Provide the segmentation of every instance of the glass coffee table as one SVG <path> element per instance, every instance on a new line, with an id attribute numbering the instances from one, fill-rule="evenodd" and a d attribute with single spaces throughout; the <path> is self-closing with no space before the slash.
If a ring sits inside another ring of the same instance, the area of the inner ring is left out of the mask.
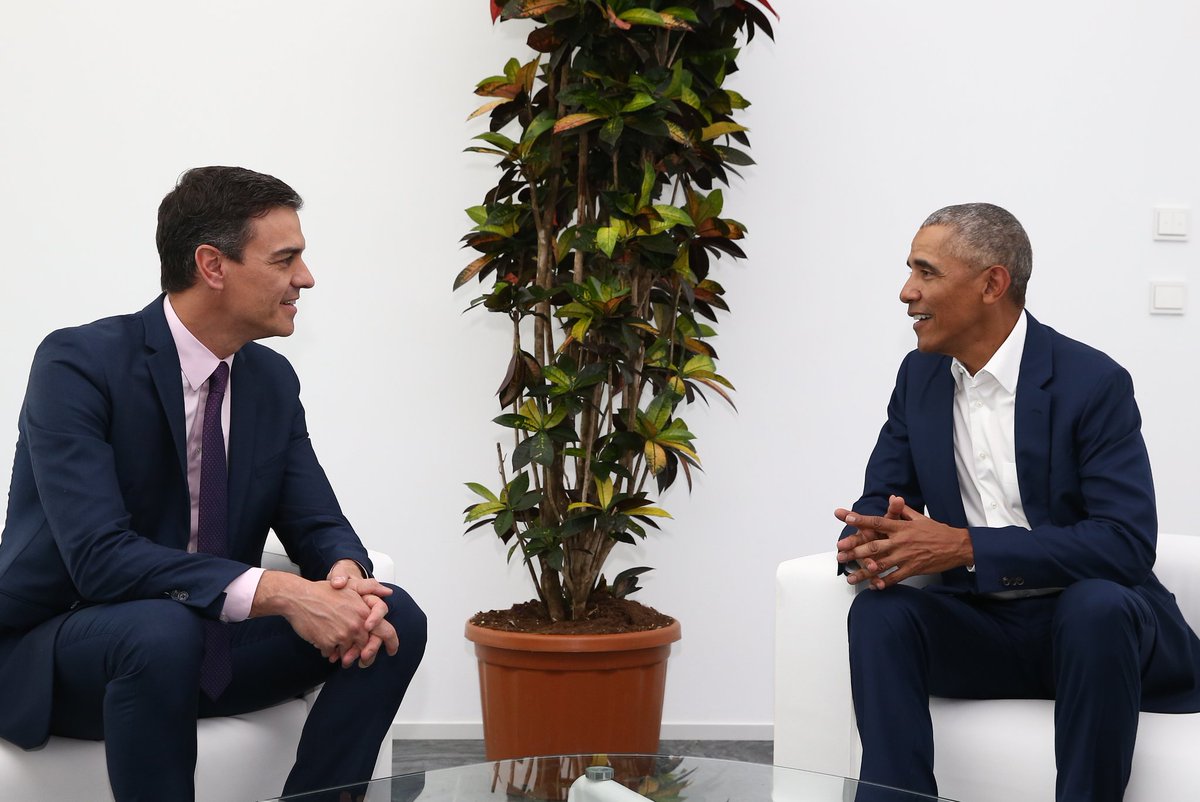
<path id="1" fill-rule="evenodd" d="M 365 798 L 369 802 L 601 802 L 637 802 L 638 797 L 629 795 L 629 790 L 655 802 L 934 802 L 937 797 L 891 789 L 837 776 L 761 764 L 705 758 L 655 755 L 610 754 L 606 755 L 574 755 L 504 760 L 395 776 L 344 789 L 336 789 L 279 798 L 276 802 L 350 802 Z M 593 777 L 571 790 L 577 779 L 588 773 L 589 766 Z"/>

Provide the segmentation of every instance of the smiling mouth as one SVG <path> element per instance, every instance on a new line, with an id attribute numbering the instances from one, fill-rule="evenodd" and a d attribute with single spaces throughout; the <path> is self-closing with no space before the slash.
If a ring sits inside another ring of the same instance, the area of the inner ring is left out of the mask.
<path id="1" fill-rule="evenodd" d="M 910 313 L 909 317 L 912 318 L 915 322 L 919 322 L 927 320 L 933 316 L 923 313 Z"/>

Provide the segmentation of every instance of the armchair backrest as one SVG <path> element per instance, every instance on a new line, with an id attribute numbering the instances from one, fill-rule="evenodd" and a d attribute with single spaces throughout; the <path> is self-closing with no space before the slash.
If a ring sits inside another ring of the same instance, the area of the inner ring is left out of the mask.
<path id="1" fill-rule="evenodd" d="M 1159 533 L 1158 537 L 1156 562 L 1153 571 L 1161 582 L 1175 595 L 1181 611 L 1194 630 L 1200 631 L 1200 536 Z"/>

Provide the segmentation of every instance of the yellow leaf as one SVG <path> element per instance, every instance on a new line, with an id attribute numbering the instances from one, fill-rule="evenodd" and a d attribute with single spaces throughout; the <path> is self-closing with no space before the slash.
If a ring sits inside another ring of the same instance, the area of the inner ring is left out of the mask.
<path id="1" fill-rule="evenodd" d="M 701 138 L 705 141 L 713 139 L 723 135 L 738 132 L 748 131 L 749 129 L 744 126 L 730 122 L 719 122 L 704 128 L 701 133 Z"/>
<path id="2" fill-rule="evenodd" d="M 600 479 L 598 476 L 595 481 L 597 492 L 597 496 L 601 509 L 607 509 L 612 501 L 614 489 L 613 483 L 610 478 Z"/>
<path id="3" fill-rule="evenodd" d="M 467 120 L 473 119 L 492 110 L 493 109 L 503 104 L 511 102 L 512 98 L 503 98 L 487 103 L 481 106 L 469 115 Z"/>
<path id="4" fill-rule="evenodd" d="M 662 471 L 667 465 L 667 454 L 665 449 L 656 443 L 648 440 L 645 445 L 644 452 L 646 462 L 652 474 L 656 475 Z"/>
<path id="5" fill-rule="evenodd" d="M 591 113 L 574 113 L 558 119 L 553 128 L 554 133 L 558 133 L 578 127 L 597 120 L 604 119 L 603 115 Z"/>
<path id="6" fill-rule="evenodd" d="M 670 514 L 663 509 L 651 506 L 645 506 L 623 511 L 627 515 L 637 515 L 657 517 L 673 518 Z"/>

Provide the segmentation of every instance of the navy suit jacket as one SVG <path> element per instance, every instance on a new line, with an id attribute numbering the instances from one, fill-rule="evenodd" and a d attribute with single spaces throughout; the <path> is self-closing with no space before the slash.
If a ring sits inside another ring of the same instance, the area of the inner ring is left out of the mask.
<path id="1" fill-rule="evenodd" d="M 1018 490 L 1030 527 L 969 527 L 977 567 L 974 574 L 961 567 L 944 573 L 932 590 L 953 593 L 986 593 L 1011 590 L 1019 579 L 1022 588 L 1061 588 L 1081 579 L 1104 578 L 1135 589 L 1148 603 L 1156 616 L 1158 629 L 1153 658 L 1144 677 L 1143 709 L 1167 712 L 1200 711 L 1200 643 L 1183 618 L 1173 598 L 1153 574 L 1158 523 L 1152 477 L 1129 373 L 1102 352 L 1066 337 L 1029 317 L 1015 403 L 1015 443 Z M 950 356 L 912 352 L 903 360 L 888 408 L 888 416 L 867 466 L 864 493 L 852 508 L 866 514 L 883 515 L 890 494 L 902 495 L 910 506 L 943 523 L 967 528 L 952 448 L 954 384 Z"/>
<path id="2" fill-rule="evenodd" d="M 171 599 L 215 620 L 221 611 L 225 587 L 250 566 L 258 565 L 269 528 L 274 530 L 306 578 L 322 579 L 336 560 L 349 557 L 370 568 L 366 552 L 341 510 L 308 438 L 297 377 L 285 358 L 254 342 L 237 351 L 232 364 L 229 445 L 229 559 L 188 553 L 190 501 L 187 481 L 181 367 L 159 297 L 142 311 L 51 333 L 37 349 L 22 410 L 5 527 L 0 542 L 0 736 L 27 748 L 45 742 L 52 702 L 54 638 L 65 617 L 80 606 L 144 599 Z"/>

